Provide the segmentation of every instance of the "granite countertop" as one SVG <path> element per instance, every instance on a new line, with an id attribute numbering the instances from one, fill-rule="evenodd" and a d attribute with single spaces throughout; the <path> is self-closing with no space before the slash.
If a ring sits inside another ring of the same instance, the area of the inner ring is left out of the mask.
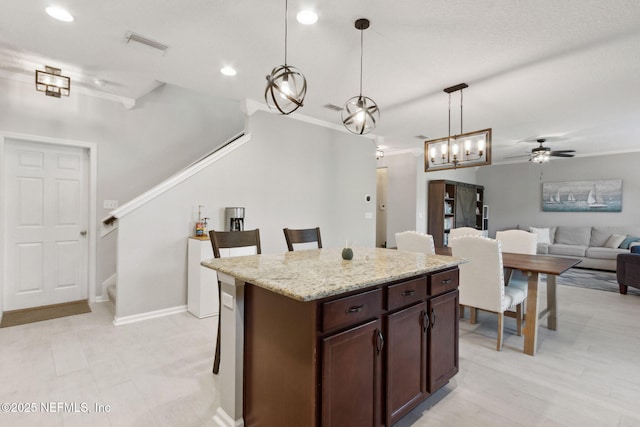
<path id="1" fill-rule="evenodd" d="M 300 301 L 311 301 L 396 280 L 456 266 L 466 261 L 451 256 L 433 255 L 387 249 L 357 247 L 353 249 L 354 255 L 351 261 L 341 259 L 342 248 L 329 248 L 297 251 L 275 254 L 241 256 L 208 260 L 200 263 L 204 266 L 229 275 L 241 280 Z"/>

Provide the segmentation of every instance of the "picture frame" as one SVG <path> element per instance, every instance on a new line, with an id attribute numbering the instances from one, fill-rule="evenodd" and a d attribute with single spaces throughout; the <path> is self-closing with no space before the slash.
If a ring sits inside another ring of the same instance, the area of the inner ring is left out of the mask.
<path id="1" fill-rule="evenodd" d="M 546 212 L 621 212 L 622 208 L 622 179 L 613 179 L 611 180 L 579 181 L 561 182 L 551 182 L 542 184 L 542 210 Z"/>

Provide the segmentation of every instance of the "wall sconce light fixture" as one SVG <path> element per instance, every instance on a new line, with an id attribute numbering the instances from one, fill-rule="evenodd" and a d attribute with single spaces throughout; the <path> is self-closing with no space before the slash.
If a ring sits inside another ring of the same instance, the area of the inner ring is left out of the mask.
<path id="1" fill-rule="evenodd" d="M 35 72 L 35 82 L 37 91 L 45 92 L 46 95 L 58 98 L 62 96 L 69 96 L 70 90 L 70 78 L 66 76 L 61 75 L 61 69 L 49 66 L 45 66 L 45 71 L 37 70 Z"/>

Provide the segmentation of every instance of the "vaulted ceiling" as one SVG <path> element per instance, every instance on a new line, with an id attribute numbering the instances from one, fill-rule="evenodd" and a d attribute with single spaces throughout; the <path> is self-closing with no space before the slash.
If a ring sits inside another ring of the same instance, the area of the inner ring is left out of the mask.
<path id="1" fill-rule="evenodd" d="M 437 0 L 289 0 L 288 64 L 299 68 L 308 80 L 308 93 L 301 114 L 340 124 L 340 114 L 325 105 L 342 105 L 359 91 L 360 35 L 353 22 L 363 16 L 372 22 L 364 34 L 364 94 L 374 99 L 381 108 L 381 119 L 375 133 L 383 138 L 384 151 L 423 150 L 424 140 L 447 136 L 448 95 L 442 89 L 464 82 L 464 132 L 493 127 L 494 164 L 532 150 L 535 138 L 546 137 L 551 149 L 577 149 L 577 156 L 640 150 L 640 2 L 636 0 Z M 221 0 L 112 0 L 102 3 L 83 0 L 59 0 L 56 4 L 65 7 L 76 19 L 71 23 L 58 22 L 43 11 L 52 2 L 40 0 L 12 0 L 3 2 L 0 18 L 0 76 L 33 76 L 34 69 L 55 65 L 72 78 L 72 88 L 81 88 L 136 100 L 164 82 L 224 98 L 264 100 L 265 75 L 284 62 L 284 0 L 225 1 Z M 169 47 L 163 55 L 125 41 L 131 31 Z M 317 12 L 319 22 L 308 26 L 296 22 L 295 14 L 305 7 Z M 459 132 L 459 97 L 453 94 L 452 131 Z M 237 76 L 225 77 L 218 71 L 227 64 L 237 69 Z"/>

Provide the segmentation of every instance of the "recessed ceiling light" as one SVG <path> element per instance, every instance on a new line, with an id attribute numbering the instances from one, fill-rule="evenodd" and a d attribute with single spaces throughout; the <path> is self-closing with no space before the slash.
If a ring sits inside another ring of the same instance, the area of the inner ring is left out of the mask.
<path id="1" fill-rule="evenodd" d="M 70 22 L 74 21 L 74 17 L 66 10 L 59 7 L 54 6 L 50 6 L 45 9 L 47 14 L 57 20 L 64 22 Z"/>
<path id="2" fill-rule="evenodd" d="M 303 10 L 298 13 L 296 17 L 297 21 L 302 24 L 307 25 L 311 25 L 317 22 L 318 18 L 317 14 L 314 11 L 310 10 Z"/>
<path id="3" fill-rule="evenodd" d="M 228 76 L 234 76 L 238 73 L 237 72 L 233 67 L 230 66 L 226 66 L 222 68 L 221 67 L 220 71 L 223 75 Z"/>

